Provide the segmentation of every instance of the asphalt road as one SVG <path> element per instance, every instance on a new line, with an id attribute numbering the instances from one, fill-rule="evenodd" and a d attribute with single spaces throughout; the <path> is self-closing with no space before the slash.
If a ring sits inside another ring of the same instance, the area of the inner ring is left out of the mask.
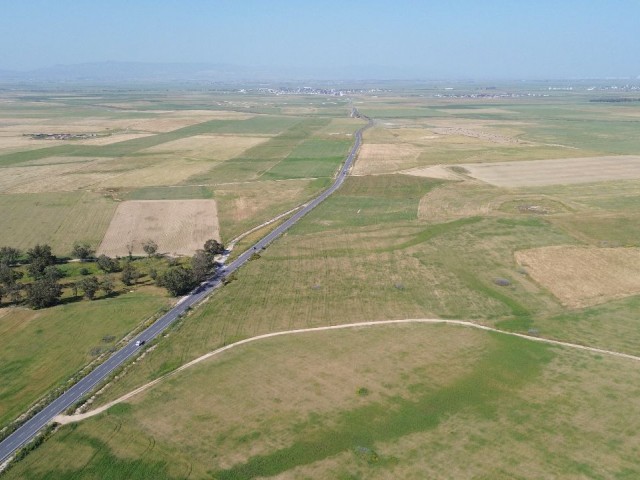
<path id="1" fill-rule="evenodd" d="M 199 302 L 221 285 L 224 278 L 233 273 L 248 261 L 254 253 L 263 249 L 290 228 L 305 215 L 336 191 L 343 183 L 354 160 L 362 141 L 362 131 L 371 125 L 371 121 L 365 117 L 370 122 L 355 133 L 355 142 L 332 186 L 310 201 L 288 219 L 229 264 L 215 276 L 200 285 L 172 309 L 116 352 L 103 363 L 59 396 L 0 443 L 0 464 L 7 460 L 15 451 L 29 441 L 55 417 L 77 402 L 116 369 L 140 350 L 135 344 L 138 340 L 150 341 L 159 335 L 190 307 Z"/>

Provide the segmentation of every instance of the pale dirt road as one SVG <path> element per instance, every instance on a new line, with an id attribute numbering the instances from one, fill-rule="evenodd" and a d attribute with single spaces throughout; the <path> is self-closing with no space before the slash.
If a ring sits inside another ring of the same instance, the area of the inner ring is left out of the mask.
<path id="1" fill-rule="evenodd" d="M 506 331 L 462 320 L 430 319 L 403 319 L 399 320 L 388 320 L 364 322 L 329 326 L 289 330 L 260 335 L 239 341 L 214 350 L 185 364 L 173 371 L 126 394 L 115 400 L 88 412 L 74 415 L 59 415 L 54 418 L 53 422 L 64 424 L 76 422 L 95 416 L 120 403 L 146 390 L 168 378 L 177 374 L 188 368 L 231 349 L 250 343 L 269 338 L 281 336 L 343 329 L 372 327 L 384 325 L 409 324 L 442 324 L 459 326 L 478 329 L 521 338 L 528 340 L 562 347 L 569 348 L 636 361 L 640 361 L 640 356 L 607 350 L 593 347 Z"/>

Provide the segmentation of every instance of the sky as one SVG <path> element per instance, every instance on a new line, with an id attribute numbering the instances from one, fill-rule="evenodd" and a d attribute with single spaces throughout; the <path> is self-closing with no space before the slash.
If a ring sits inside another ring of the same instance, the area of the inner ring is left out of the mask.
<path id="1" fill-rule="evenodd" d="M 412 1 L 344 0 L 340 1 L 280 0 L 0 0 L 0 70 L 27 70 L 55 65 L 110 61 L 225 64 L 273 69 L 351 71 L 381 71 L 394 78 L 503 78 L 507 79 L 636 77 L 640 75 L 640 0 L 468 0 Z"/>

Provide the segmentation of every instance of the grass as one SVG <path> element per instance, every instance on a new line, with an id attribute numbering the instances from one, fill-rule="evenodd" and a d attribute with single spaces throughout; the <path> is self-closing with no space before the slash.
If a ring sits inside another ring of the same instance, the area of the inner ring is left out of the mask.
<path id="1" fill-rule="evenodd" d="M 76 302 L 36 311 L 20 308 L 0 309 L 0 374 L 2 381 L 0 388 L 0 425 L 6 424 L 23 412 L 35 401 L 74 373 L 95 357 L 92 351 L 96 349 L 106 350 L 136 326 L 167 304 L 165 295 L 149 288 L 107 299 Z M 104 337 L 111 339 L 105 343 Z"/>
<path id="2" fill-rule="evenodd" d="M 104 399 L 112 398 L 158 376 L 164 364 L 177 365 L 235 339 L 278 330 L 380 319 L 437 317 L 473 319 L 486 323 L 527 318 L 535 312 L 557 312 L 559 307 L 548 294 L 538 291 L 528 278 L 517 272 L 512 253 L 514 248 L 568 242 L 569 238 L 548 223 L 526 219 L 501 223 L 499 218 L 472 217 L 439 224 L 427 224 L 417 219 L 417 209 L 421 197 L 441 182 L 415 177 L 392 175 L 349 178 L 343 187 L 261 255 L 260 259 L 245 266 L 238 274 L 238 280 L 225 287 L 184 323 L 169 342 L 161 344 L 146 361 L 114 386 Z M 511 287 L 499 287 L 493 282 L 496 277 L 514 278 Z M 607 335 L 606 344 L 615 345 L 615 339 Z"/>
<path id="3" fill-rule="evenodd" d="M 295 148 L 304 143 L 307 138 L 319 129 L 329 124 L 330 119 L 316 118 L 298 119 L 298 121 L 283 132 L 258 145 L 247 150 L 237 157 L 216 165 L 208 172 L 194 176 L 186 182 L 192 184 L 199 184 L 236 182 L 256 180 L 271 168 L 290 155 Z"/>
<path id="4" fill-rule="evenodd" d="M 404 325 L 308 334 L 276 338 L 245 346 L 198 365 L 93 419 L 64 427 L 34 453 L 7 472 L 6 478 L 38 479 L 131 478 L 194 478 L 243 479 L 282 476 L 296 478 L 432 478 L 473 476 L 480 478 L 624 478 L 638 475 L 635 434 L 638 426 L 635 397 L 638 374 L 628 361 L 567 349 L 553 348 L 521 339 L 451 326 Z M 368 395 L 357 393 L 366 387 Z"/>
<path id="5" fill-rule="evenodd" d="M 62 256 L 70 254 L 74 241 L 87 242 L 95 248 L 101 240 L 108 226 L 117 204 L 110 199 L 96 193 L 88 192 L 69 192 L 67 193 L 19 194 L 7 195 L 0 195 L 0 216 L 3 220 L 3 225 L 0 231 L 0 244 L 25 249 L 29 248 L 38 243 L 49 243 L 56 254 Z"/>
<path id="6" fill-rule="evenodd" d="M 275 475 L 298 478 L 382 478 L 467 477 L 471 471 L 477 478 L 560 477 L 637 477 L 636 373 L 625 361 L 548 348 L 522 340 L 445 328 L 419 327 L 376 335 L 359 331 L 268 341 L 190 371 L 136 400 L 77 427 L 67 427 L 12 471 L 13 478 L 87 478 L 98 475 L 133 478 L 207 477 L 236 478 Z M 514 251 L 544 246 L 614 243 L 635 245 L 638 181 L 612 182 L 576 186 L 505 189 L 393 174 L 349 178 L 340 190 L 238 273 L 237 278 L 172 329 L 170 336 L 97 400 L 101 404 L 224 344 L 258 334 L 288 329 L 381 319 L 436 317 L 470 319 L 486 325 L 637 354 L 640 340 L 636 319 L 638 296 L 584 309 L 569 311 L 514 262 Z M 423 152 L 409 166 L 506 160 L 555 158 L 638 151 L 633 108 L 589 104 L 583 99 L 470 101 L 380 97 L 355 100 L 362 112 L 389 119 L 366 133 L 364 142 L 411 145 Z M 122 190 L 122 196 L 188 198 L 212 194 L 218 202 L 225 241 L 324 189 L 350 141 L 338 134 L 352 131 L 353 123 L 336 121 L 317 99 L 300 98 L 286 106 L 281 99 L 239 95 L 227 97 L 219 108 L 272 113 L 245 120 L 212 121 L 178 130 L 181 136 L 214 132 L 275 136 L 237 156 L 185 178 L 176 190 L 160 186 Z M 431 138 L 431 129 L 449 126 L 474 129 L 538 143 L 533 145 L 502 144 L 456 134 Z M 558 210 L 544 216 L 513 210 L 522 200 Z M 148 108 L 187 107 L 185 99 L 164 98 Z M 130 149 L 131 160 L 157 162 Z M 116 148 L 137 148 L 144 142 L 134 142 Z M 200 94 L 189 101 L 204 103 Z"/>
<path id="7" fill-rule="evenodd" d="M 165 187 L 160 186 L 158 187 L 148 187 L 136 189 L 129 192 L 124 195 L 125 200 L 170 200 L 193 199 L 210 199 L 214 197 L 211 188 L 202 186 L 187 186 Z"/>

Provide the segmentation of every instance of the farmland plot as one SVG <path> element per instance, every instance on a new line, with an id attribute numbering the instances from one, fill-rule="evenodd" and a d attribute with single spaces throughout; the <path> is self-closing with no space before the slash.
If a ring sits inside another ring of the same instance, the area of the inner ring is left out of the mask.
<path id="1" fill-rule="evenodd" d="M 463 164 L 459 166 L 465 168 L 473 177 L 494 185 L 504 187 L 518 187 L 584 183 L 640 178 L 640 156 L 634 155 L 626 156 L 608 156 L 550 160 L 541 160 L 476 164 Z"/>
<path id="2" fill-rule="evenodd" d="M 144 255 L 143 243 L 148 240 L 152 240 L 158 244 L 158 252 L 171 255 L 192 255 L 197 249 L 201 248 L 206 240 L 213 238 L 219 239 L 218 220 L 215 200 L 144 200 L 140 201 L 126 201 L 119 205 L 97 253 L 112 256 L 126 256 L 130 253 L 127 245 L 132 246 L 132 255 Z"/>

